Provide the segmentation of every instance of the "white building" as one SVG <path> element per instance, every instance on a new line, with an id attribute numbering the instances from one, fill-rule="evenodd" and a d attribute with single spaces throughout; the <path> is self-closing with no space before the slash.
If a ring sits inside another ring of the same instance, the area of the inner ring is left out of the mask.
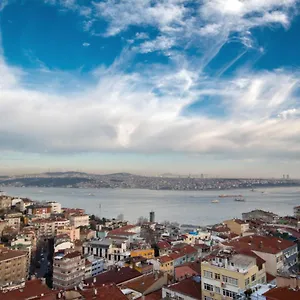
<path id="1" fill-rule="evenodd" d="M 51 213 L 56 214 L 62 213 L 61 212 L 61 204 L 57 202 L 53 201 L 50 201 L 46 203 L 49 204 L 51 207 Z"/>

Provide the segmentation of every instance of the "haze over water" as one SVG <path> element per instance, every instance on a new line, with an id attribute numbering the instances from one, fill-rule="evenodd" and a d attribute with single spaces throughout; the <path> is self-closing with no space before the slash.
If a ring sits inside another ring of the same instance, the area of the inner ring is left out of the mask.
<path id="1" fill-rule="evenodd" d="M 300 205 L 300 187 L 286 188 L 277 188 L 259 189 L 253 192 L 249 190 L 191 191 L 161 191 L 133 189 L 86 189 L 64 188 L 28 188 L 6 187 L 1 189 L 5 191 L 8 195 L 14 196 L 27 197 L 36 201 L 56 201 L 61 203 L 63 207 L 73 207 L 84 208 L 88 214 L 100 215 L 99 203 L 101 206 L 101 217 L 113 218 L 122 213 L 127 220 L 134 222 L 141 216 L 148 217 L 151 210 L 154 210 L 156 214 L 156 221 L 175 221 L 182 224 L 207 225 L 217 223 L 230 218 L 237 217 L 241 217 L 241 213 L 256 209 L 261 209 L 274 212 L 280 215 L 293 215 L 293 206 Z M 232 198 L 218 198 L 222 194 L 236 195 L 240 194 L 244 196 L 246 202 L 237 202 Z M 220 203 L 210 203 L 215 199 L 219 199 Z"/>

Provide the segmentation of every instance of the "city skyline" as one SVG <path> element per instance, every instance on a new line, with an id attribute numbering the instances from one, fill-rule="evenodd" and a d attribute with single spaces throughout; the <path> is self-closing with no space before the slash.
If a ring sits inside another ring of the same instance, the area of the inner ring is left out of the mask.
<path id="1" fill-rule="evenodd" d="M 299 89 L 300 43 L 297 37 L 300 29 L 299 1 L 216 0 L 206 1 L 174 0 L 152 1 L 148 0 L 100 1 L 57 0 L 33 1 L 5 0 L 0 3 L 0 174 L 15 174 L 41 172 L 48 170 L 79 170 L 95 173 L 126 172 L 151 175 L 164 173 L 181 174 L 209 174 L 222 177 L 281 177 L 286 173 L 292 178 L 300 178 L 299 141 L 300 126 Z"/>

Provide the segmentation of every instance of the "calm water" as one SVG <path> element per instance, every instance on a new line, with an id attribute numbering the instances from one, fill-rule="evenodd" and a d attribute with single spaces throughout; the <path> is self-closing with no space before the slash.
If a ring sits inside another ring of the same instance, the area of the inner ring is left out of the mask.
<path id="1" fill-rule="evenodd" d="M 28 197 L 34 200 L 51 200 L 59 202 L 65 207 L 74 207 L 83 208 L 90 214 L 100 215 L 99 205 L 101 202 L 101 217 L 106 217 L 111 218 L 123 213 L 125 218 L 133 222 L 137 220 L 139 216 L 144 216 L 148 217 L 149 211 L 154 210 L 156 214 L 156 221 L 162 221 L 166 220 L 198 225 L 202 225 L 213 224 L 229 218 L 240 217 L 242 212 L 246 212 L 257 208 L 272 211 L 281 215 L 293 215 L 293 206 L 300 205 L 300 187 L 292 188 L 271 188 L 252 192 L 248 190 L 216 191 L 158 191 L 131 189 L 127 190 L 117 189 L 83 189 L 61 188 L 11 188 L 2 188 L 8 195 Z M 247 202 L 236 202 L 231 198 L 217 198 L 221 194 L 242 194 Z M 215 199 L 219 199 L 219 203 L 215 204 L 210 201 Z M 89 194 L 94 194 L 94 196 L 89 196 Z"/>

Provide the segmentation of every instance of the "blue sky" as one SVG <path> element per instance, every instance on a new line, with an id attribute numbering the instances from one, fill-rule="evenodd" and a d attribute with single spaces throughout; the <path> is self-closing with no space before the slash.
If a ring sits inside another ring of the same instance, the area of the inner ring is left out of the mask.
<path id="1" fill-rule="evenodd" d="M 141 174 L 178 173 L 206 174 L 224 176 L 280 176 L 286 173 L 300 178 L 299 158 L 300 108 L 299 102 L 300 30 L 299 1 L 293 0 L 192 0 L 104 0 L 100 1 L 78 0 L 1 0 L 0 8 L 0 173 L 8 173 L 53 170 L 77 170 L 99 172 L 127 171 Z"/>

